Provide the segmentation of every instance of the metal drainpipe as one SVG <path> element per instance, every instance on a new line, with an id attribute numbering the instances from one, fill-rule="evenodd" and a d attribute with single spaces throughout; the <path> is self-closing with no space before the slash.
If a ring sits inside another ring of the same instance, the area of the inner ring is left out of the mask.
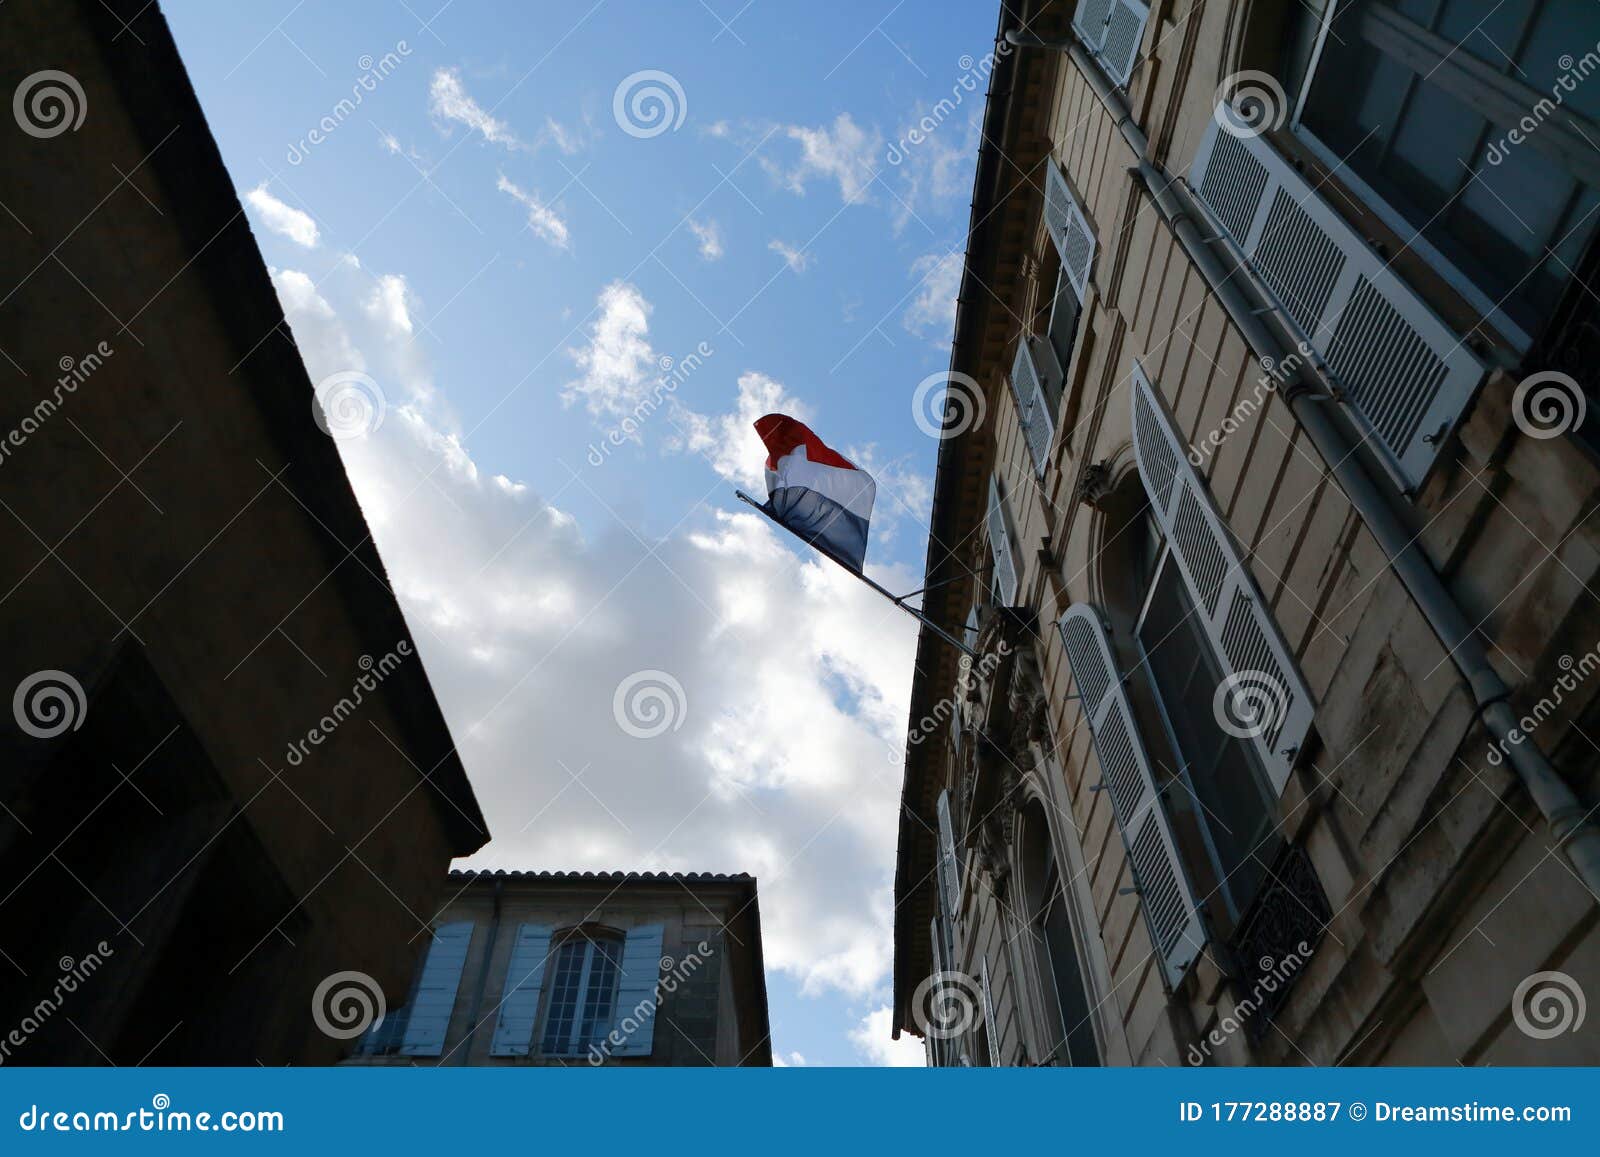
<path id="1" fill-rule="evenodd" d="M 501 923 L 503 880 L 497 877 L 494 881 L 492 893 L 492 914 L 482 962 L 476 982 L 470 1011 L 466 1036 L 456 1051 L 456 1065 L 469 1065 L 472 1047 L 479 1024 L 479 1015 Z"/>
<path id="2" fill-rule="evenodd" d="M 1479 635 L 1395 509 L 1404 499 L 1385 478 L 1381 483 L 1358 459 L 1355 445 L 1327 410 L 1332 394 L 1328 384 L 1296 357 L 1262 319 L 1263 302 L 1257 301 L 1235 281 L 1196 223 L 1200 213 L 1185 187 L 1165 174 L 1150 158 L 1149 141 L 1134 120 L 1126 100 L 1076 39 L 1052 44 L 1009 31 L 1010 43 L 1065 50 L 1089 84 L 1138 158 L 1137 170 L 1165 224 L 1171 229 L 1257 357 L 1296 367 L 1281 391 L 1297 419 L 1383 551 L 1395 573 L 1444 646 L 1469 687 L 1493 746 L 1503 752 L 1591 893 L 1600 896 L 1600 829 L 1587 820 L 1587 811 L 1532 738 L 1519 732 L 1517 718 L 1508 701 L 1510 691 L 1491 664 Z"/>

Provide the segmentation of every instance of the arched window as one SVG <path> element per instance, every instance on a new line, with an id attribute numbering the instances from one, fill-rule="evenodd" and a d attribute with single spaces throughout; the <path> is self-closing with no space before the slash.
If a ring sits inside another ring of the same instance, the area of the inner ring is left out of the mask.
<path id="1" fill-rule="evenodd" d="M 1068 906 L 1069 902 L 1042 806 L 1035 801 L 1025 808 L 1022 816 L 1021 867 L 1027 931 L 1038 968 L 1045 1004 L 1048 1038 L 1044 1043 L 1047 1052 L 1041 1063 L 1086 1066 L 1101 1064 L 1087 987 Z"/>
<path id="2" fill-rule="evenodd" d="M 591 1045 L 600 1043 L 611 1029 L 623 956 L 624 936 L 608 929 L 578 928 L 564 934 L 551 957 L 551 978 L 540 1037 L 540 1052 L 548 1056 L 576 1056 L 585 1054 Z"/>

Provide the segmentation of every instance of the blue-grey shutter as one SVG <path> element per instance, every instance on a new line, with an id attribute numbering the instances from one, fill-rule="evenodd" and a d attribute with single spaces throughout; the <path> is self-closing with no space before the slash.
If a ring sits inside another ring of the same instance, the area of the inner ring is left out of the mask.
<path id="1" fill-rule="evenodd" d="M 1385 451 L 1393 471 L 1408 490 L 1417 490 L 1485 373 L 1483 363 L 1264 137 L 1250 134 L 1230 104 L 1219 104 L 1192 166 L 1190 178 L 1198 198 L 1236 244 L 1282 308 L 1325 361 L 1351 408 Z"/>
<path id="2" fill-rule="evenodd" d="M 1132 398 L 1135 455 L 1153 512 L 1166 537 L 1196 605 L 1196 615 L 1204 625 L 1228 685 L 1253 704 L 1267 706 L 1258 726 L 1246 727 L 1276 792 L 1283 791 L 1315 718 L 1312 697 L 1243 556 L 1211 498 L 1209 490 L 1188 459 L 1188 449 L 1141 367 L 1134 363 Z"/>
<path id="3" fill-rule="evenodd" d="M 615 1056 L 648 1056 L 652 1051 L 664 926 L 656 924 L 636 927 L 628 932 L 623 951 L 613 1024 L 624 1038 L 623 1043 L 613 1051 Z M 620 1026 L 630 1017 L 637 1026 L 631 1031 L 623 1035 Z"/>
<path id="4" fill-rule="evenodd" d="M 989 1063 L 991 1067 L 1001 1067 L 997 1022 L 992 994 L 986 955 L 981 961 L 980 979 Z"/>
<path id="5" fill-rule="evenodd" d="M 939 873 L 940 891 L 946 917 L 954 927 L 961 900 L 961 874 L 956 849 L 948 790 L 941 790 L 937 802 L 937 815 L 939 834 Z"/>
<path id="6" fill-rule="evenodd" d="M 1061 371 L 1048 341 L 1022 334 L 1019 339 L 1010 377 L 1010 382 L 1024 434 L 1037 473 L 1043 474 L 1054 438 L 1055 422 L 1044 379 L 1049 375 L 1059 386 Z"/>
<path id="7" fill-rule="evenodd" d="M 1206 943 L 1204 926 L 1155 781 L 1152 764 L 1128 702 L 1103 624 L 1093 607 L 1076 603 L 1061 616 L 1059 628 L 1091 733 L 1115 819 L 1123 837 L 1140 900 L 1168 987 L 1175 989 Z"/>
<path id="8" fill-rule="evenodd" d="M 552 928 L 546 925 L 526 923 L 519 925 L 507 968 L 504 991 L 499 1015 L 491 1046 L 491 1056 L 524 1056 L 530 1053 L 535 1020 L 538 1013 L 541 989 L 550 952 Z"/>
<path id="9" fill-rule="evenodd" d="M 449 923 L 435 929 L 413 996 L 407 1008 L 407 1019 L 399 1050 L 402 1056 L 439 1056 L 442 1052 L 475 926 L 471 921 Z"/>
<path id="10" fill-rule="evenodd" d="M 1120 86 L 1127 84 L 1137 60 L 1149 11 L 1148 6 L 1138 0 L 1080 0 L 1072 22 L 1078 37 L 1097 59 L 1105 71 Z"/>
<path id="11" fill-rule="evenodd" d="M 994 566 L 994 594 L 1001 606 L 1015 606 L 1018 587 L 1018 573 L 1009 521 L 997 478 L 991 476 L 987 522 L 987 530 Z"/>
<path id="12" fill-rule="evenodd" d="M 1053 160 L 1047 160 L 1044 205 L 1044 217 L 1047 228 L 1061 258 L 1063 272 L 1081 304 L 1086 303 L 1096 249 L 1096 239 L 1083 207 L 1068 185 L 1060 168 Z"/>

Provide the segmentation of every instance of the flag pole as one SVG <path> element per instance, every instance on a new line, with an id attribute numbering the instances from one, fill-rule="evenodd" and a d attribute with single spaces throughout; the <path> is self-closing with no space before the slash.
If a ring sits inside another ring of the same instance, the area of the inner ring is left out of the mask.
<path id="1" fill-rule="evenodd" d="M 756 501 L 741 490 L 735 490 L 736 497 L 759 512 L 774 524 L 837 565 L 896 606 L 910 615 L 944 641 L 972 658 L 979 658 L 978 653 L 953 636 L 916 608 L 909 605 L 906 600 L 909 596 L 897 596 L 887 589 L 864 574 L 817 547 L 775 517 L 765 505 Z"/>

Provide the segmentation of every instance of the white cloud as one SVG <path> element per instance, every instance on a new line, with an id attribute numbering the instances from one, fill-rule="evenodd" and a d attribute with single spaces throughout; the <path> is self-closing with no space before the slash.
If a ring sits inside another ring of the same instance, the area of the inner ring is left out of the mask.
<path id="1" fill-rule="evenodd" d="M 699 253 L 704 260 L 715 261 L 724 256 L 725 250 L 720 227 L 714 219 L 703 222 L 691 218 L 686 224 L 698 241 Z"/>
<path id="2" fill-rule="evenodd" d="M 518 148 L 519 142 L 506 123 L 494 117 L 480 106 L 466 91 L 457 71 L 440 68 L 432 76 L 429 94 L 429 112 L 436 120 L 460 122 L 470 130 L 481 133 L 486 140 L 510 148 Z"/>
<path id="3" fill-rule="evenodd" d="M 797 1051 L 792 1051 L 787 1054 L 773 1052 L 773 1067 L 803 1067 L 807 1065 L 805 1056 Z"/>
<path id="4" fill-rule="evenodd" d="M 772 239 L 768 245 L 768 249 L 779 254 L 791 270 L 797 273 L 803 272 L 810 266 L 812 259 L 811 254 L 779 239 Z"/>
<path id="5" fill-rule="evenodd" d="M 404 277 L 397 274 L 386 274 L 377 278 L 372 289 L 363 306 L 367 315 L 397 333 L 408 335 L 413 334 L 413 326 L 407 302 L 408 286 Z"/>
<path id="6" fill-rule="evenodd" d="M 924 1046 L 920 1040 L 905 1033 L 897 1041 L 891 1037 L 892 1011 L 889 1006 L 881 1006 L 864 1017 L 848 1035 L 860 1054 L 873 1065 L 903 1067 L 923 1067 L 926 1063 Z"/>
<path id="7" fill-rule="evenodd" d="M 656 356 L 648 340 L 651 305 L 633 284 L 615 281 L 603 289 L 597 302 L 598 318 L 591 324 L 586 344 L 569 352 L 583 374 L 565 387 L 561 395 L 565 403 L 582 400 L 592 417 L 614 419 L 631 415 L 650 392 L 658 376 Z"/>
<path id="8" fill-rule="evenodd" d="M 549 142 L 554 144 L 560 152 L 566 155 L 572 155 L 582 150 L 584 142 L 578 132 L 563 125 L 552 117 L 546 116 L 544 131 L 540 137 L 540 143 Z"/>
<path id="9" fill-rule="evenodd" d="M 924 215 L 942 219 L 963 208 L 970 193 L 981 127 L 978 106 L 974 104 L 966 118 L 938 121 L 919 106 L 909 124 L 901 128 L 899 139 L 887 156 L 900 158 L 895 167 L 899 178 L 892 211 L 893 227 L 898 234 L 913 217 L 927 227 Z"/>
<path id="10" fill-rule="evenodd" d="M 561 251 L 570 249 L 570 233 L 568 225 L 556 210 L 541 200 L 537 194 L 525 191 L 501 174 L 497 183 L 497 189 L 508 194 L 526 207 L 529 229 Z"/>
<path id="11" fill-rule="evenodd" d="M 754 420 L 768 413 L 781 412 L 804 421 L 810 421 L 809 408 L 789 394 L 782 384 L 759 372 L 749 371 L 738 377 L 736 406 L 732 412 L 710 417 L 680 407 L 673 419 L 684 435 L 677 447 L 704 457 L 719 475 L 749 490 L 764 486 L 765 447 L 754 429 Z"/>
<path id="12" fill-rule="evenodd" d="M 784 129 L 788 138 L 801 144 L 801 159 L 792 169 L 775 171 L 793 192 L 803 194 L 807 182 L 816 179 L 836 181 L 842 198 L 848 203 L 863 201 L 884 154 L 882 136 L 876 129 L 868 131 L 859 127 L 848 113 L 841 113 L 830 127 L 826 125 L 811 127 L 792 125 Z"/>
<path id="13" fill-rule="evenodd" d="M 957 251 L 930 253 L 917 258 L 910 267 L 910 275 L 918 280 L 916 296 L 902 318 L 905 328 L 916 335 L 926 336 L 931 329 L 941 345 L 947 347 L 953 338 L 957 302 L 963 265 L 963 255 Z"/>
<path id="14" fill-rule="evenodd" d="M 316 248 L 320 240 L 319 232 L 314 220 L 310 215 L 283 202 L 269 192 L 264 182 L 245 194 L 245 200 L 256 211 L 267 228 L 306 248 Z"/>
<path id="15" fill-rule="evenodd" d="M 916 624 L 825 560 L 797 551 L 757 514 L 689 510 L 683 528 L 647 544 L 606 515 L 584 526 L 493 465 L 479 462 L 441 410 L 443 398 L 392 405 L 389 419 L 369 438 L 343 440 L 338 445 L 495 838 L 471 867 L 750 871 L 760 879 L 766 964 L 794 979 L 803 993 L 838 990 L 858 1000 L 882 991 L 891 962 L 893 874 L 903 740 Z M 579 363 L 588 387 L 575 395 L 604 411 L 650 372 L 649 306 L 633 287 L 609 285 Z M 342 319 L 370 327 L 377 343 L 394 315 L 360 307 L 370 282 L 352 269 L 348 308 L 335 313 L 302 275 L 278 274 L 279 293 L 314 381 L 348 365 L 357 345 Z M 613 692 L 628 674 L 651 668 L 670 672 L 686 690 L 684 725 L 650 741 L 626 735 L 613 717 Z M 758 376 L 742 382 L 737 408 L 791 401 L 777 384 Z M 897 590 L 917 585 L 909 568 L 868 567 L 873 577 Z"/>

